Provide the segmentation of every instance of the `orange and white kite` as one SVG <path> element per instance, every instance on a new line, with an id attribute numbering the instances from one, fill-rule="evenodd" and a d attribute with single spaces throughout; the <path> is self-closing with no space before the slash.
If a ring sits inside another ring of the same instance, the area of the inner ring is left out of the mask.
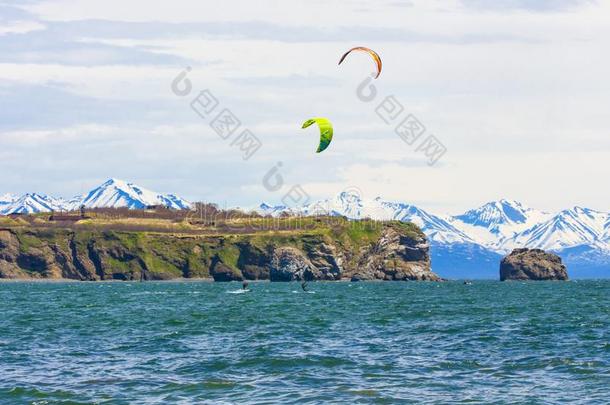
<path id="1" fill-rule="evenodd" d="M 345 53 L 341 58 L 339 62 L 339 66 L 342 63 L 347 56 L 349 54 L 353 51 L 357 51 L 364 52 L 368 53 L 372 58 L 376 64 L 377 69 L 377 73 L 374 79 L 378 78 L 381 72 L 382 68 L 382 62 L 380 57 L 376 52 L 369 48 L 365 47 L 354 47 Z"/>

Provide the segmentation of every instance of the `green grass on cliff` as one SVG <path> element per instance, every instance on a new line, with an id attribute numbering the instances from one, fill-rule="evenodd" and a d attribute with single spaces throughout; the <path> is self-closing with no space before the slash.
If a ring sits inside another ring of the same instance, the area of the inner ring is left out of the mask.
<path id="1" fill-rule="evenodd" d="M 395 229 L 400 233 L 412 239 L 417 239 L 426 237 L 422 230 L 418 226 L 411 222 L 389 221 L 387 225 Z"/>
<path id="2" fill-rule="evenodd" d="M 17 235 L 20 245 L 20 250 L 25 253 L 29 252 L 32 248 L 41 248 L 43 245 L 43 241 L 34 234 L 28 233 L 21 233 Z"/>
<path id="3" fill-rule="evenodd" d="M 234 269 L 238 269 L 238 264 L 240 253 L 239 248 L 233 244 L 224 244 L 217 253 L 219 259 L 226 265 Z"/>
<path id="4" fill-rule="evenodd" d="M 272 218 L 259 218 L 240 220 L 243 222 L 247 222 L 248 226 L 243 226 L 238 229 L 250 229 L 250 233 L 239 234 L 221 233 L 223 237 L 231 238 L 236 241 L 246 241 L 261 249 L 265 249 L 267 245 L 280 246 L 284 245 L 303 249 L 307 243 L 308 238 L 314 238 L 310 243 L 318 243 L 324 240 L 338 242 L 346 248 L 358 248 L 368 246 L 377 241 L 381 235 L 385 227 L 391 227 L 407 237 L 414 239 L 425 237 L 423 233 L 415 224 L 396 221 L 375 221 L 369 220 L 353 221 L 337 216 L 327 217 Z"/>
<path id="5" fill-rule="evenodd" d="M 171 262 L 163 260 L 159 257 L 153 254 L 146 254 L 142 257 L 145 263 L 148 270 L 153 273 L 158 275 L 169 274 L 174 277 L 184 277 L 182 270 L 176 266 Z"/>
<path id="6" fill-rule="evenodd" d="M 375 242 L 381 234 L 381 227 L 378 223 L 364 222 L 352 222 L 337 230 L 333 230 L 334 235 L 332 236 L 339 238 L 344 235 L 350 240 L 353 245 L 360 246 Z"/>
<path id="7" fill-rule="evenodd" d="M 273 247 L 289 246 L 307 252 L 315 251 L 322 244 L 333 245 L 350 256 L 349 252 L 355 253 L 367 248 L 378 241 L 384 229 L 391 227 L 406 237 L 416 240 L 425 236 L 415 224 L 396 221 L 350 221 L 342 217 L 308 217 L 304 218 L 251 218 L 233 221 L 241 224 L 237 227 L 233 224 L 217 224 L 212 232 L 201 230 L 202 234 L 149 231 L 128 231 L 121 228 L 116 230 L 104 228 L 86 227 L 59 228 L 17 227 L 11 230 L 19 241 L 21 251 L 25 253 L 39 248 L 51 253 L 50 247 L 57 247 L 65 253 L 65 257 L 70 257 L 74 254 L 86 260 L 93 255 L 101 255 L 104 278 L 109 278 L 120 272 L 127 278 L 138 278 L 141 271 L 147 270 L 155 278 L 198 277 L 209 277 L 210 268 L 216 258 L 231 269 L 238 271 L 246 264 L 255 264 L 258 257 L 262 257 Z"/>

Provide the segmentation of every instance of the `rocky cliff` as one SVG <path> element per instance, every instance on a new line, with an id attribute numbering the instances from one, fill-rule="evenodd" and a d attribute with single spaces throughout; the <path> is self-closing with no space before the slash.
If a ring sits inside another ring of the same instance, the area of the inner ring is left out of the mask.
<path id="1" fill-rule="evenodd" d="M 125 232 L 89 229 L 57 229 L 13 228 L 0 230 L 0 278 L 37 278 L 91 280 L 157 280 L 183 278 L 212 278 L 217 281 L 250 280 L 290 281 L 297 280 L 440 280 L 430 269 L 429 247 L 425 236 L 415 225 L 396 222 L 377 223 L 334 219 L 332 223 L 319 222 L 314 229 L 286 231 L 270 231 L 217 235 L 182 235 L 146 232 Z"/>
<path id="2" fill-rule="evenodd" d="M 554 254 L 546 252 L 540 249 L 532 249 L 522 248 L 520 249 L 515 249 L 507 256 L 502 259 L 500 266 L 500 277 L 501 281 L 510 280 L 567 280 L 568 278 L 566 267 L 564 266 L 560 257 Z"/>

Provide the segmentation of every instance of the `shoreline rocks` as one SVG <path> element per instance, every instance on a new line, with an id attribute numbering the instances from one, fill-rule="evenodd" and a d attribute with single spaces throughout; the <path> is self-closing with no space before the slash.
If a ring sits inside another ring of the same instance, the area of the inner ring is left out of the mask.
<path id="1" fill-rule="evenodd" d="M 332 223 L 316 222 L 315 228 L 285 232 L 263 232 L 259 233 L 191 236 L 129 231 L 21 228 L 0 230 L 0 279 L 65 279 L 89 281 L 122 280 L 133 281 L 213 278 L 217 281 L 267 280 L 273 281 L 406 280 L 442 281 L 431 269 L 429 245 L 424 234 L 415 225 L 396 221 L 366 223 L 334 218 Z"/>
<path id="2" fill-rule="evenodd" d="M 567 270 L 560 257 L 552 253 L 546 252 L 540 249 L 534 249 L 520 248 L 514 250 L 508 255 L 503 258 L 500 264 L 500 281 L 515 280 L 534 280 L 538 281 L 547 280 L 568 280 Z"/>
<path id="3" fill-rule="evenodd" d="M 383 233 L 380 238 L 372 247 L 368 253 L 364 255 L 358 265 L 358 272 L 351 277 L 351 281 L 378 280 L 397 281 L 410 280 L 433 281 L 442 281 L 439 277 L 430 270 L 430 264 L 429 245 L 426 237 L 422 235 L 401 235 L 396 229 L 388 228 Z"/>

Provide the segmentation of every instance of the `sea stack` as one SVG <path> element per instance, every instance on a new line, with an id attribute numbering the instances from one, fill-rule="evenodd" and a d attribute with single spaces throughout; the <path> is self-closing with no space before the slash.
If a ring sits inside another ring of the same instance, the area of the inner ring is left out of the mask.
<path id="1" fill-rule="evenodd" d="M 500 281 L 513 280 L 535 280 L 539 281 L 546 280 L 568 280 L 567 270 L 560 257 L 555 254 L 539 249 L 535 249 L 520 248 L 514 250 L 508 255 L 503 258 L 500 265 Z"/>

